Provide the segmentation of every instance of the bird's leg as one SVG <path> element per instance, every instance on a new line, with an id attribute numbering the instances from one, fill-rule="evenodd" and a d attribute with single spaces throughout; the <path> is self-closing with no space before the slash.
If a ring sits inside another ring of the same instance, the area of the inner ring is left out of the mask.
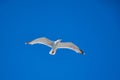
<path id="1" fill-rule="evenodd" d="M 52 55 L 54 53 L 53 49 L 52 51 Z"/>
<path id="2" fill-rule="evenodd" d="M 57 50 L 51 49 L 49 53 L 49 54 L 54 55 L 55 55 L 56 51 Z"/>

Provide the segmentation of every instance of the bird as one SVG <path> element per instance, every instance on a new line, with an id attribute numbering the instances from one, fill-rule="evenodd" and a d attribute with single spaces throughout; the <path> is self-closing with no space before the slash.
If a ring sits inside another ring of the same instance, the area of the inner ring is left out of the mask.
<path id="1" fill-rule="evenodd" d="M 77 53 L 84 55 L 86 54 L 78 47 L 78 46 L 71 42 L 62 42 L 61 43 L 62 39 L 59 39 L 55 41 L 53 41 L 45 37 L 40 37 L 42 38 L 38 38 L 33 40 L 29 42 L 24 43 L 26 44 L 30 44 L 31 45 L 38 44 L 42 44 L 47 46 L 51 48 L 52 48 L 49 52 L 50 55 L 55 55 L 56 54 L 56 50 L 59 49 L 65 48 L 66 49 L 70 49 L 76 52 Z"/>

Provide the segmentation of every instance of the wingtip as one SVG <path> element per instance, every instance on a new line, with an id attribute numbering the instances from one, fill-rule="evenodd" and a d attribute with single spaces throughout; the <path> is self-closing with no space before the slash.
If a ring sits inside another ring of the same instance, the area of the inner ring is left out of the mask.
<path id="1" fill-rule="evenodd" d="M 82 54 L 83 55 L 85 55 L 84 51 Z"/>
<path id="2" fill-rule="evenodd" d="M 25 44 L 28 44 L 26 41 Z"/>
<path id="3" fill-rule="evenodd" d="M 29 42 L 25 42 L 26 45 L 30 43 Z"/>
<path id="4" fill-rule="evenodd" d="M 85 52 L 79 49 L 81 54 L 84 55 L 85 55 Z"/>

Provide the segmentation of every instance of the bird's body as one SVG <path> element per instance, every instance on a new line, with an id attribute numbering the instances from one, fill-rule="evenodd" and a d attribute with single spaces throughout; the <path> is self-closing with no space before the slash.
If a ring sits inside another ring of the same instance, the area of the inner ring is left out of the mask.
<path id="1" fill-rule="evenodd" d="M 30 45 L 37 44 L 43 44 L 47 46 L 52 48 L 49 53 L 49 54 L 54 55 L 55 55 L 57 49 L 62 48 L 70 49 L 73 50 L 78 53 L 83 54 L 85 53 L 74 44 L 71 42 L 61 42 L 61 39 L 55 40 L 57 41 L 52 41 L 44 37 L 41 38 L 38 38 L 30 42 L 25 43 L 28 44 L 32 44 Z"/>
<path id="2" fill-rule="evenodd" d="M 54 42 L 53 45 L 52 49 L 50 50 L 49 54 L 54 55 L 55 54 L 59 44 L 60 44 L 61 40 L 58 40 Z"/>

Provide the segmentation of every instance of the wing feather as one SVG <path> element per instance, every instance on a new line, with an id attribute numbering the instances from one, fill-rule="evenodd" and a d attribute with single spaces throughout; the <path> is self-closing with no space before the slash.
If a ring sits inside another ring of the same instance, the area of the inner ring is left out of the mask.
<path id="1" fill-rule="evenodd" d="M 60 43 L 58 44 L 58 48 L 66 48 L 76 51 L 78 53 L 79 53 L 83 54 L 84 52 L 80 49 L 78 48 L 80 47 L 78 47 L 74 44 L 71 42 L 63 42 L 65 43 Z"/>
<path id="2" fill-rule="evenodd" d="M 52 47 L 53 43 L 54 42 L 48 39 L 49 38 L 41 37 L 43 38 L 38 38 L 32 41 L 27 43 L 28 44 L 33 44 L 31 45 L 36 44 L 43 44 L 47 46 Z"/>

